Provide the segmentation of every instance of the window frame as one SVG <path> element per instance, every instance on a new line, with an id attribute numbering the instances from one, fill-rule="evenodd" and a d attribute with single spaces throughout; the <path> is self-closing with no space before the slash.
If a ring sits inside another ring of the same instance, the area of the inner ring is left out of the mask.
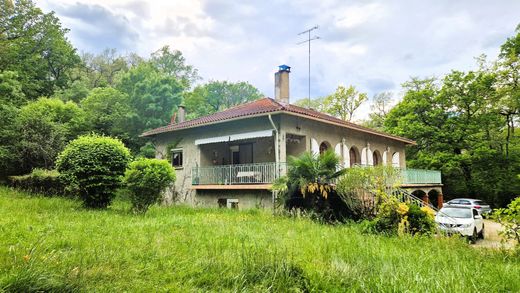
<path id="1" fill-rule="evenodd" d="M 171 154 L 171 162 L 170 162 L 173 168 L 174 167 L 176 169 L 182 169 L 184 166 L 184 161 L 183 148 L 174 148 L 170 150 Z M 174 163 L 175 157 L 175 153 L 180 153 L 180 165 L 175 165 Z"/>

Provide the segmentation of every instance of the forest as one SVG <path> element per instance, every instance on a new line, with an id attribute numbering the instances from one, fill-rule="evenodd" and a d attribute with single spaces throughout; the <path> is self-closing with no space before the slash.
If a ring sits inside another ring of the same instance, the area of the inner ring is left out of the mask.
<path id="1" fill-rule="evenodd" d="M 6 1 L 0 8 L 0 180 L 5 180 L 7 176 L 27 173 L 36 168 L 53 169 L 58 155 L 69 141 L 83 134 L 96 133 L 121 139 L 134 156 L 152 157 L 155 151 L 153 144 L 138 136 L 144 131 L 170 123 L 173 115 L 181 103 L 186 107 L 189 119 L 216 112 L 264 96 L 259 90 L 247 82 L 236 82 L 202 79 L 196 68 L 189 64 L 181 52 L 168 46 L 161 47 L 147 57 L 135 53 L 121 54 L 115 49 L 106 49 L 96 54 L 78 51 L 66 36 L 68 31 L 53 12 L 45 13 L 29 0 Z M 339 88 L 329 96 L 310 101 L 309 106 L 350 121 L 361 103 L 371 103 L 371 113 L 367 113 L 364 125 L 415 140 L 418 144 L 407 149 L 407 166 L 417 168 L 442 170 L 445 198 L 464 197 L 475 197 L 484 199 L 496 206 L 503 206 L 520 193 L 520 143 L 515 132 L 520 112 L 520 28 L 501 45 L 499 55 L 489 59 L 485 56 L 476 57 L 475 70 L 463 71 L 455 69 L 440 77 L 414 77 L 402 85 L 402 97 L 395 97 L 386 91 L 369 98 L 352 86 Z M 296 103 L 304 106 L 308 102 L 302 100 Z"/>

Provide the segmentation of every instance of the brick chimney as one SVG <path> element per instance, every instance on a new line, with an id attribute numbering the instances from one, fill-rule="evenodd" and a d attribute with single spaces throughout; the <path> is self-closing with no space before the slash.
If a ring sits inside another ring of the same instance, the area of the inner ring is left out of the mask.
<path id="1" fill-rule="evenodd" d="M 275 73 L 275 100 L 281 102 L 289 104 L 289 79 L 290 67 L 286 65 L 280 65 L 279 68 L 278 72 Z"/>
<path id="2" fill-rule="evenodd" d="M 184 122 L 185 121 L 185 117 L 186 113 L 185 106 L 181 104 L 181 105 L 178 106 L 178 123 Z"/>

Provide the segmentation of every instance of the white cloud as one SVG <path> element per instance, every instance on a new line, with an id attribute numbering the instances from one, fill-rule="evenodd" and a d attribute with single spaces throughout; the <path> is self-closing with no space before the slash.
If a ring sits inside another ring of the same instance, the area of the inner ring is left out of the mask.
<path id="1" fill-rule="evenodd" d="M 206 80 L 245 80 L 256 86 L 268 96 L 273 96 L 273 74 L 279 64 L 292 65 L 291 82 L 292 100 L 307 96 L 307 46 L 295 44 L 303 39 L 298 33 L 317 24 L 321 27 L 316 32 L 322 39 L 312 42 L 312 96 L 321 96 L 333 92 L 338 84 L 352 84 L 371 95 L 379 91 L 390 90 L 399 95 L 400 85 L 412 76 L 441 76 L 453 69 L 466 70 L 475 68 L 474 57 L 484 53 L 493 58 L 507 37 L 512 35 L 520 20 L 520 1 L 508 0 L 502 1 L 470 0 L 452 1 L 448 0 L 430 1 L 399 0 L 395 1 L 352 1 L 330 0 L 316 1 L 276 0 L 267 2 L 218 0 L 169 1 L 77 0 L 73 2 L 65 0 L 38 0 L 37 4 L 46 11 L 55 10 L 65 26 L 71 29 L 70 38 L 80 50 L 99 51 L 107 47 L 116 47 L 122 52 L 134 51 L 145 56 L 165 45 L 181 50 L 189 63 L 195 66 Z"/>

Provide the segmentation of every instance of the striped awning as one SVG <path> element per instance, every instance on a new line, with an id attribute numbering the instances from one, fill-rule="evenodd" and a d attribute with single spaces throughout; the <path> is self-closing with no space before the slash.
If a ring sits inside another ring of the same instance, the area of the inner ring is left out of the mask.
<path id="1" fill-rule="evenodd" d="M 273 135 L 273 129 L 269 129 L 271 130 L 265 130 L 257 131 L 242 133 L 234 134 L 223 136 L 212 137 L 208 138 L 196 139 L 195 141 L 195 145 L 209 144 L 213 143 L 226 142 L 235 141 L 254 138 L 269 137 Z"/>

